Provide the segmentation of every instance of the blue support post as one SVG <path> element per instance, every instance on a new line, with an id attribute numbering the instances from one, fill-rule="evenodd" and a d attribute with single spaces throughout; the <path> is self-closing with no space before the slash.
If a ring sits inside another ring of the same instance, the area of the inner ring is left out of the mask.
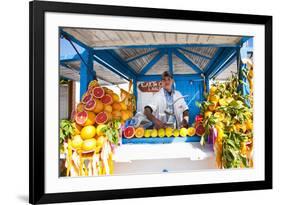
<path id="1" fill-rule="evenodd" d="M 203 73 L 201 69 L 190 60 L 176 49 L 173 50 L 175 55 L 179 58 L 185 63 L 189 66 L 197 73 Z"/>
<path id="2" fill-rule="evenodd" d="M 80 98 L 81 100 L 83 95 L 87 90 L 89 82 L 96 78 L 95 72 L 93 69 L 93 55 L 92 50 L 87 49 L 82 55 L 83 60 L 81 60 L 80 67 Z M 84 63 L 83 61 L 84 59 Z"/>
<path id="3" fill-rule="evenodd" d="M 133 91 L 136 101 L 136 111 L 137 109 L 137 104 L 138 100 L 137 102 L 138 94 L 137 81 L 137 80 L 135 77 L 133 80 Z"/>

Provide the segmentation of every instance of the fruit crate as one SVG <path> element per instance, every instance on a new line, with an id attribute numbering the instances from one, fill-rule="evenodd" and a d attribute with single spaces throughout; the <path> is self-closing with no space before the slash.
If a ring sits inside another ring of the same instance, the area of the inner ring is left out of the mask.
<path id="1" fill-rule="evenodd" d="M 200 142 L 201 137 L 199 136 L 195 136 L 191 137 L 164 137 L 144 138 L 135 138 L 128 139 L 124 137 L 122 137 L 122 144 L 161 144 L 178 143 L 195 142 Z"/>

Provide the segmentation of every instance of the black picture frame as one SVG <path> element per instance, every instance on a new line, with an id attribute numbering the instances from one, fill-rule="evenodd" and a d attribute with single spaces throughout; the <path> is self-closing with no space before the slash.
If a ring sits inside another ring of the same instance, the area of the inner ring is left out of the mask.
<path id="1" fill-rule="evenodd" d="M 48 2 L 34 1 L 29 4 L 30 20 L 30 40 L 30 69 L 29 73 L 30 81 L 29 89 L 30 93 L 30 109 L 29 118 L 30 125 L 29 129 L 30 135 L 29 150 L 30 154 L 29 161 L 29 202 L 33 204 L 42 203 L 67 202 L 129 198 L 148 197 L 205 193 L 239 191 L 267 189 L 272 189 L 272 16 L 220 13 L 195 11 L 176 10 L 132 7 L 85 4 L 54 2 Z M 44 21 L 46 12 L 60 12 L 65 13 L 88 14 L 139 17 L 170 19 L 193 20 L 215 22 L 258 24 L 265 26 L 265 74 L 264 78 L 265 82 L 265 156 L 265 181 L 260 181 L 238 182 L 234 183 L 204 184 L 177 186 L 146 188 L 125 189 L 117 190 L 77 192 L 65 193 L 59 193 L 49 194 L 45 193 L 45 172 L 44 157 L 45 105 L 44 44 Z"/>

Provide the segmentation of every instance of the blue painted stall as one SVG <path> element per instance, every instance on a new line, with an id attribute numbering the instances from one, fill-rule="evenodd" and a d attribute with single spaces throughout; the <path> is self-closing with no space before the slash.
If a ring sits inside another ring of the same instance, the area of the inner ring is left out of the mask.
<path id="1" fill-rule="evenodd" d="M 155 81 L 160 80 L 160 73 L 154 68 L 162 61 L 167 61 L 167 70 L 174 74 L 175 83 L 176 89 L 180 91 L 183 95 L 189 95 L 185 100 L 189 107 L 190 125 L 194 122 L 195 117 L 200 111 L 195 102 L 201 102 L 204 98 L 204 86 L 208 92 L 210 79 L 216 77 L 230 65 L 240 57 L 240 49 L 245 42 L 252 37 L 239 37 L 237 43 L 223 43 L 219 44 L 207 43 L 193 43 L 177 44 L 173 43 L 157 44 L 149 44 L 125 45 L 121 44 L 112 46 L 91 46 L 81 40 L 81 36 L 70 33 L 60 28 L 60 34 L 61 38 L 68 41 L 77 54 L 67 58 L 60 58 L 60 66 L 70 67 L 68 63 L 76 61 L 80 61 L 79 75 L 80 73 L 80 96 L 82 97 L 87 88 L 88 83 L 93 79 L 97 78 L 106 77 L 101 74 L 97 75 L 95 68 L 96 63 L 106 69 L 126 80 L 133 80 L 134 90 L 134 94 L 137 95 L 137 82 L 150 81 Z M 130 140 L 124 139 L 122 143 L 162 143 L 200 141 L 199 137 L 187 138 L 189 137 L 175 140 L 174 138 L 152 138 L 134 139 Z M 149 59 L 139 70 L 134 67 L 135 63 L 145 58 Z M 146 51 L 125 58 L 124 53 L 129 52 L 138 53 L 141 49 Z M 186 74 L 184 68 L 184 67 L 186 67 Z M 177 65 L 181 63 L 180 67 Z"/>

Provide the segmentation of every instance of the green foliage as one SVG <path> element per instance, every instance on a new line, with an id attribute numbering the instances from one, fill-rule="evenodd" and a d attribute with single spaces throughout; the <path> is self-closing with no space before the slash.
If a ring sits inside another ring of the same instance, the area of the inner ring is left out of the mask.
<path id="1" fill-rule="evenodd" d="M 114 120 L 110 122 L 109 122 L 106 127 L 105 126 L 102 130 L 108 138 L 109 141 L 117 145 L 119 141 L 119 130 L 121 126 L 121 122 L 118 120 Z"/>
<path id="2" fill-rule="evenodd" d="M 71 137 L 71 136 L 74 132 L 74 127 L 73 129 L 72 122 L 68 120 L 63 119 L 65 120 L 61 120 L 60 123 L 60 143 L 62 144 L 67 138 Z"/>

